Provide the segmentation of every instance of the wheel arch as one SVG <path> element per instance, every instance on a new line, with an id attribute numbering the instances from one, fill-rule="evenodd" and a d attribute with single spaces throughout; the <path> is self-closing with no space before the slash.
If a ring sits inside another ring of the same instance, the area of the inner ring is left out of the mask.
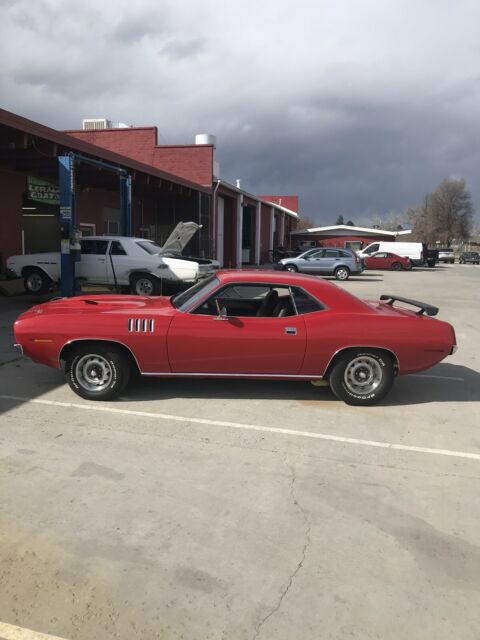
<path id="1" fill-rule="evenodd" d="M 37 265 L 27 265 L 23 267 L 22 268 L 21 273 L 21 277 L 25 278 L 26 277 L 27 277 L 29 273 L 33 272 L 38 271 L 42 272 L 45 276 L 49 278 L 50 281 L 55 282 L 56 280 L 52 276 L 46 269 L 41 266 Z"/>
<path id="2" fill-rule="evenodd" d="M 109 345 L 119 348 L 129 360 L 132 366 L 137 373 L 142 374 L 137 360 L 132 350 L 128 346 L 121 342 L 115 340 L 88 338 L 81 338 L 69 341 L 63 345 L 59 353 L 58 360 L 59 366 L 61 366 L 61 360 L 65 361 L 70 353 L 78 346 L 90 343 Z"/>
<path id="3" fill-rule="evenodd" d="M 398 375 L 399 367 L 399 359 L 395 352 L 390 349 L 371 345 L 360 344 L 358 345 L 353 345 L 339 349 L 333 354 L 328 363 L 322 378 L 327 379 L 339 358 L 349 351 L 355 351 L 359 349 L 368 349 L 388 354 L 393 359 L 395 375 Z"/>

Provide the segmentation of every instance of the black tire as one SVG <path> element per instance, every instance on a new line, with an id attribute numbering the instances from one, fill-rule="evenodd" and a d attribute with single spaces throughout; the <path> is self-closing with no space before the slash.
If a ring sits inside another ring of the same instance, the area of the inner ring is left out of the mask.
<path id="1" fill-rule="evenodd" d="M 286 264 L 284 268 L 285 271 L 288 271 L 293 273 L 298 272 L 298 269 L 296 265 L 292 264 Z"/>
<path id="2" fill-rule="evenodd" d="M 86 400 L 109 400 L 115 398 L 124 390 L 130 379 L 131 367 L 130 361 L 121 350 L 113 345 L 92 342 L 76 347 L 68 354 L 65 365 L 65 374 L 67 382 L 74 392 Z"/>
<path id="3" fill-rule="evenodd" d="M 350 271 L 348 267 L 344 266 L 340 266 L 335 269 L 334 274 L 335 278 L 338 280 L 343 281 L 347 280 L 350 276 Z"/>
<path id="4" fill-rule="evenodd" d="M 136 274 L 132 276 L 131 281 L 132 293 L 136 295 L 149 296 L 155 296 L 159 295 L 160 287 L 160 283 L 156 277 L 147 273 L 142 274 Z"/>
<path id="5" fill-rule="evenodd" d="M 337 358 L 329 376 L 329 384 L 335 396 L 350 405 L 361 406 L 370 406 L 379 402 L 390 390 L 394 381 L 395 373 L 392 357 L 386 353 L 378 350 L 366 348 L 362 349 L 347 350 Z"/>
<path id="6" fill-rule="evenodd" d="M 427 260 L 428 267 L 431 268 L 435 267 L 435 260 L 429 260 L 428 262 Z"/>
<path id="7" fill-rule="evenodd" d="M 403 269 L 402 264 L 398 262 L 393 262 L 391 266 L 391 269 L 395 271 L 399 271 Z"/>
<path id="8" fill-rule="evenodd" d="M 41 295 L 45 293 L 50 289 L 52 282 L 51 280 L 42 270 L 33 268 L 24 273 L 24 287 L 27 292 L 32 295 Z"/>

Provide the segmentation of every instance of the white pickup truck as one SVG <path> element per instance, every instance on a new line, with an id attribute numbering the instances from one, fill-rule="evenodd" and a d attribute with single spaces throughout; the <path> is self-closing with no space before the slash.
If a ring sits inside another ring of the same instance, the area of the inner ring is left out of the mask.
<path id="1" fill-rule="evenodd" d="M 127 287 L 134 293 L 140 295 L 158 295 L 162 293 L 164 283 L 172 284 L 193 283 L 217 270 L 220 266 L 216 260 L 182 257 L 181 252 L 200 227 L 194 222 L 180 222 L 164 244 L 160 246 L 150 240 L 132 237 L 104 236 L 91 236 L 81 239 L 81 260 L 75 264 L 76 278 L 87 283 L 111 286 Z M 6 260 L 7 272 L 14 277 L 23 277 L 26 291 L 32 294 L 41 294 L 60 281 L 61 253 L 42 253 L 12 256 Z"/>

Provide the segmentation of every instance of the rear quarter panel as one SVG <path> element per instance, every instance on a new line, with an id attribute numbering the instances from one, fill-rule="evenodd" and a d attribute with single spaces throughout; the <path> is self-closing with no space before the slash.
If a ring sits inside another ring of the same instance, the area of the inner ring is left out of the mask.
<path id="1" fill-rule="evenodd" d="M 315 373 L 323 375 L 334 355 L 345 348 L 362 347 L 370 347 L 389 350 L 394 354 L 398 362 L 399 374 L 408 374 L 428 368 L 438 363 L 448 355 L 455 341 L 453 330 L 449 324 L 424 316 L 393 314 L 357 313 L 353 314 L 327 311 L 304 315 L 307 334 L 307 348 L 302 373 L 306 374 Z"/>

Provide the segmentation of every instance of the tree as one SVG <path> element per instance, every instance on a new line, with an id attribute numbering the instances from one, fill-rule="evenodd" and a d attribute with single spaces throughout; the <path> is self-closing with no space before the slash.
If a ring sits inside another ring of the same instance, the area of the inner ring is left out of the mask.
<path id="1" fill-rule="evenodd" d="M 371 226 L 374 228 L 381 229 L 389 231 L 395 231 L 402 230 L 406 222 L 406 217 L 404 213 L 399 213 L 394 211 L 390 211 L 383 216 L 377 215 L 371 218 Z"/>
<path id="2" fill-rule="evenodd" d="M 336 225 L 343 225 L 345 224 L 343 215 L 339 215 L 336 221 Z"/>
<path id="3" fill-rule="evenodd" d="M 454 240 L 458 243 L 468 239 L 472 230 L 474 212 L 470 194 L 466 187 L 465 180 L 459 179 L 445 178 L 432 193 L 426 195 L 421 206 L 410 207 L 407 212 L 413 227 L 414 236 L 423 242 L 432 243 L 440 243 L 450 247 Z"/>
<path id="4" fill-rule="evenodd" d="M 307 217 L 297 218 L 297 223 L 296 230 L 302 230 L 311 228 L 315 228 L 317 225 L 311 218 Z"/>
<path id="5" fill-rule="evenodd" d="M 353 221 L 349 220 L 348 221 L 346 224 L 348 226 L 355 226 L 355 223 Z"/>

